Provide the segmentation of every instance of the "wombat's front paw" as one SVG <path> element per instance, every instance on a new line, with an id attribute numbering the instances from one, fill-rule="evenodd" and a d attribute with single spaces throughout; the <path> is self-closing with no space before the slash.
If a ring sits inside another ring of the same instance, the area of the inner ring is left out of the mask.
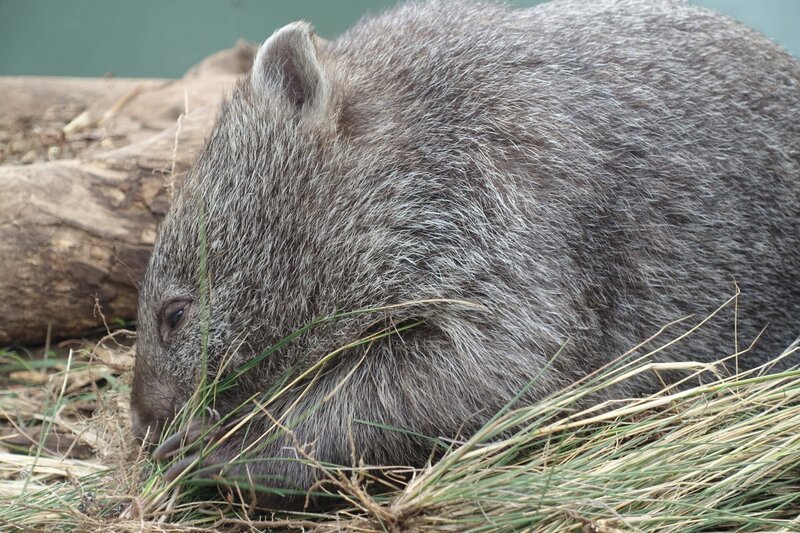
<path id="1" fill-rule="evenodd" d="M 169 467 L 162 476 L 169 482 L 181 477 L 186 480 L 216 483 L 219 488 L 232 487 L 249 488 L 246 494 L 251 495 L 259 507 L 267 509 L 300 510 L 307 505 L 316 506 L 318 502 L 307 493 L 323 474 L 301 459 L 292 443 L 284 439 L 271 439 L 259 446 L 250 441 L 245 441 L 239 427 L 243 423 L 240 418 L 221 421 L 217 412 L 193 419 L 181 430 L 168 437 L 153 451 L 152 456 L 156 461 L 166 461 L 179 456 L 184 456 Z M 242 494 L 238 492 L 228 491 L 226 497 L 236 498 Z M 252 446 L 245 446 L 244 442 L 250 442 Z M 262 435 L 263 430 L 253 432 Z"/>
<path id="2" fill-rule="evenodd" d="M 218 474 L 222 466 L 213 460 L 214 454 L 207 451 L 225 434 L 228 424 L 220 426 L 220 413 L 208 407 L 205 416 L 199 416 L 192 419 L 187 426 L 168 437 L 153 451 L 152 456 L 156 461 L 164 461 L 181 454 L 187 456 L 173 464 L 164 474 L 164 478 L 168 481 L 172 481 L 194 465 L 196 472 L 191 477 L 204 478 L 210 478 Z"/>

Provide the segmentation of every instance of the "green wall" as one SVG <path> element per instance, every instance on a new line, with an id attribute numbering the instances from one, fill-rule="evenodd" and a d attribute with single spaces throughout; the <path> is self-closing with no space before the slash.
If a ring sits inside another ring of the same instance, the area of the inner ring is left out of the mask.
<path id="1" fill-rule="evenodd" d="M 0 0 L 0 75 L 101 76 L 108 73 L 118 76 L 141 77 L 178 77 L 193 64 L 209 54 L 232 45 L 241 37 L 251 41 L 261 41 L 275 29 L 293 20 L 306 19 L 313 23 L 322 36 L 331 38 L 353 24 L 363 13 L 380 10 L 395 3 L 389 0 L 296 0 L 289 2 L 252 0 Z M 724 12 L 762 31 L 800 57 L 800 0 L 694 0 L 699 4 Z M 535 0 L 516 0 L 517 5 L 533 5 Z"/>

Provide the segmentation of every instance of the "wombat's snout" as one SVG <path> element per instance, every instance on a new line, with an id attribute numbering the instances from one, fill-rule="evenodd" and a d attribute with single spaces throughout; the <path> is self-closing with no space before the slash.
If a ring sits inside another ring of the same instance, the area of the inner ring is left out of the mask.
<path id="1" fill-rule="evenodd" d="M 157 442 L 163 428 L 174 417 L 178 404 L 173 394 L 166 390 L 167 387 L 159 386 L 160 381 L 151 377 L 146 377 L 144 372 L 135 372 L 130 402 L 130 412 L 133 434 L 138 441 L 150 444 Z"/>
<path id="2" fill-rule="evenodd" d="M 138 409 L 132 404 L 130 413 L 132 424 L 132 428 L 134 436 L 139 442 L 144 442 L 145 440 L 149 443 L 157 442 L 160 433 L 165 421 L 158 419 L 153 413 L 144 410 Z"/>

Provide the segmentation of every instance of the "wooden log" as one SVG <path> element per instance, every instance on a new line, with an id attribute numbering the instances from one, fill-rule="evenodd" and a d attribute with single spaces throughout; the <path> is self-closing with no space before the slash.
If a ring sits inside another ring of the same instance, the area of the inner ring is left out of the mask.
<path id="1" fill-rule="evenodd" d="M 240 73 L 249 69 L 252 48 L 241 43 L 235 49 L 211 56 L 180 80 L 130 80 L 31 78 L 0 78 L 0 117 L 3 125 L 29 124 L 30 130 L 22 131 L 21 142 L 8 130 L 0 141 L 7 143 L 22 142 L 28 157 L 39 160 L 30 164 L 0 164 L 0 347 L 14 343 L 27 344 L 42 342 L 50 327 L 52 339 L 79 336 L 104 324 L 94 310 L 97 299 L 108 322 L 135 319 L 137 285 L 145 268 L 159 223 L 169 205 L 172 191 L 202 148 L 224 92 L 230 89 Z M 45 122 L 49 111 L 66 108 L 72 113 L 54 134 L 36 136 L 37 123 Z M 70 158 L 58 160 L 59 150 Z"/>

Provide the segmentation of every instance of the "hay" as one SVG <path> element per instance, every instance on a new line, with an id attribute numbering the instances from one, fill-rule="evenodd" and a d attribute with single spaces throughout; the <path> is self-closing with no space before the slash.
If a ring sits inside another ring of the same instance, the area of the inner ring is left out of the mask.
<path id="1" fill-rule="evenodd" d="M 152 464 L 132 440 L 127 409 L 131 359 L 129 349 L 106 342 L 57 358 L 27 362 L 8 352 L 0 352 L 0 421 L 0 529 L 29 530 L 197 531 L 224 528 L 244 530 L 272 527 L 303 530 L 413 531 L 621 531 L 800 530 L 800 370 L 766 375 L 767 366 L 736 376 L 724 376 L 715 365 L 681 363 L 706 383 L 682 391 L 667 389 L 651 397 L 617 402 L 569 416 L 575 398 L 635 375 L 665 369 L 642 360 L 620 362 L 572 389 L 528 407 L 505 409 L 466 442 L 454 443 L 440 461 L 393 483 L 395 491 L 374 495 L 364 487 L 377 482 L 372 469 L 327 469 L 330 478 L 326 490 L 339 494 L 345 505 L 323 514 L 264 515 L 233 499 L 200 497 L 195 487 L 177 480 L 169 484 L 160 477 L 166 466 Z M 798 350 L 796 343 L 780 356 L 786 358 Z M 88 446 L 90 457 L 79 457 Z"/>

